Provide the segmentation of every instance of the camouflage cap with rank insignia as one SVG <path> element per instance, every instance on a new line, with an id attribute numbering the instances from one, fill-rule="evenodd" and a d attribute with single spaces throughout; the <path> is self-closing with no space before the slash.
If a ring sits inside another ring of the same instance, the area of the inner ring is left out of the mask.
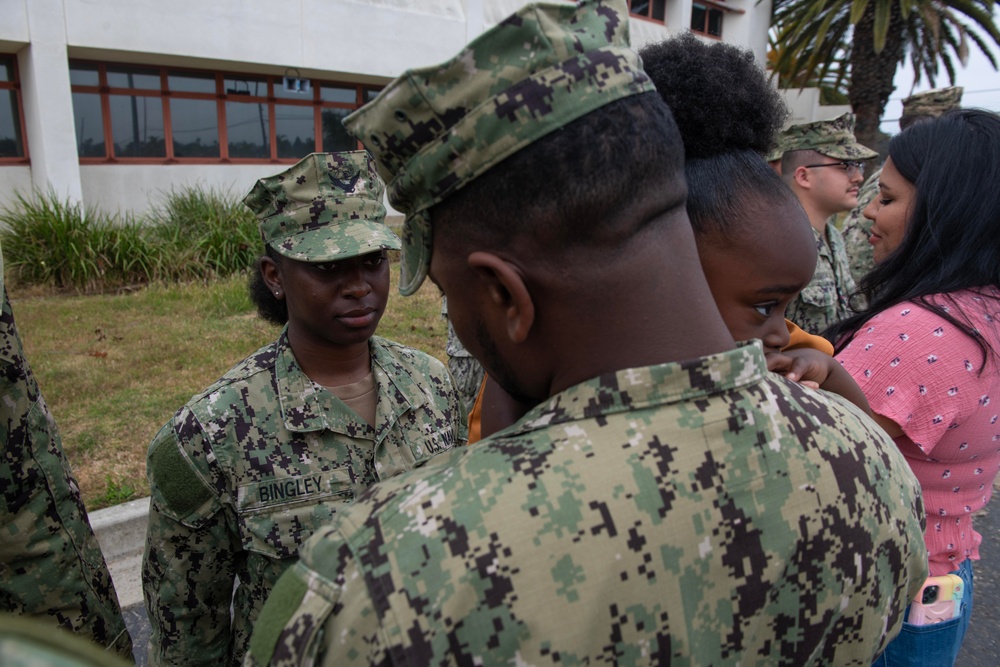
<path id="1" fill-rule="evenodd" d="M 457 56 L 442 64 L 406 72 L 387 86 L 376 99 L 344 119 L 345 127 L 372 152 L 387 183 L 390 203 L 405 215 L 400 290 L 403 295 L 415 293 L 427 275 L 431 252 L 431 223 L 427 210 L 514 154 L 553 131 L 602 106 L 628 96 L 655 91 L 636 54 L 629 47 L 629 18 L 625 0 L 584 0 L 578 4 L 538 4 L 526 6 L 468 44 Z"/>
<path id="2" fill-rule="evenodd" d="M 400 249 L 400 240 L 384 223 L 386 211 L 383 202 L 384 186 L 378 175 L 371 155 L 366 150 L 336 153 L 312 153 L 282 173 L 259 180 L 242 201 L 259 218 L 259 226 L 263 242 L 282 255 L 296 260 L 316 263 L 348 258 L 384 249 Z"/>
<path id="3" fill-rule="evenodd" d="M 918 116 L 937 117 L 952 109 L 959 108 L 963 92 L 963 87 L 956 86 L 929 90 L 914 94 L 902 100 L 902 117 Z"/>
<path id="4" fill-rule="evenodd" d="M 846 113 L 834 119 L 793 125 L 785 129 L 779 136 L 776 147 L 767 158 L 769 162 L 778 159 L 786 152 L 801 150 L 812 150 L 829 157 L 841 160 L 862 160 L 877 157 L 878 153 L 857 142 L 854 134 L 855 118 L 854 113 Z"/>

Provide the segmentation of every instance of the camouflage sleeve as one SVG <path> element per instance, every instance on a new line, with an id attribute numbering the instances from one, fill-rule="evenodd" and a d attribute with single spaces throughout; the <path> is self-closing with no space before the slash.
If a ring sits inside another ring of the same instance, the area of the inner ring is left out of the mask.
<path id="1" fill-rule="evenodd" d="M 90 525 L 79 488 L 65 454 L 57 425 L 26 359 L 6 292 L 0 287 L 0 453 L 0 611 L 41 618 L 48 628 L 60 627 L 84 637 L 123 656 L 132 656 L 132 647 L 111 577 L 98 541 Z"/>
<path id="2" fill-rule="evenodd" d="M 374 665 L 386 663 L 385 643 L 379 640 L 380 626 L 378 616 L 363 575 L 351 550 L 330 531 L 319 531 L 323 536 L 322 557 L 336 559 L 335 579 L 330 580 L 311 569 L 304 563 L 310 560 L 309 543 L 303 548 L 303 560 L 285 573 L 277 583 L 263 609 L 251 640 L 250 649 L 244 662 L 244 667 L 316 665 L 329 666 Z M 311 543 L 321 544 L 319 538 Z"/>
<path id="3" fill-rule="evenodd" d="M 799 293 L 789 304 L 786 309 L 785 317 L 809 334 L 818 335 L 828 326 L 830 318 L 829 313 L 832 302 L 831 290 L 821 287 L 814 287 L 811 283 L 807 288 Z"/>
<path id="4" fill-rule="evenodd" d="M 182 410 L 177 419 L 164 426 L 151 443 L 147 461 L 147 473 L 151 490 L 151 501 L 142 571 L 143 594 L 151 627 L 149 665 L 224 665 L 229 654 L 231 601 L 235 575 L 235 555 L 240 547 L 235 529 L 204 477 L 197 471 L 187 453 L 189 447 L 197 447 L 200 435 L 180 441 L 174 427 L 186 412 Z"/>
<path id="5" fill-rule="evenodd" d="M 864 217 L 863 212 L 868 205 L 879 193 L 879 180 L 882 169 L 878 169 L 869 177 L 859 191 L 858 196 L 858 205 L 848 214 L 843 227 L 843 236 L 846 252 L 848 257 L 851 275 L 855 283 L 859 283 L 863 277 L 874 268 L 873 248 L 869 242 L 870 230 L 873 222 Z"/>
<path id="6" fill-rule="evenodd" d="M 483 368 L 475 358 L 468 356 L 466 357 L 450 357 L 448 361 L 448 369 L 454 385 L 462 401 L 462 414 L 467 414 L 471 411 L 474 404 L 484 377 L 485 372 Z"/>
<path id="7" fill-rule="evenodd" d="M 453 426 L 455 437 L 455 446 L 460 447 L 468 444 L 468 422 L 469 410 L 465 409 L 465 405 L 460 393 L 453 383 L 452 390 L 449 395 L 450 397 L 450 406 L 451 414 L 457 415 L 457 418 L 453 420 Z"/>
<path id="8" fill-rule="evenodd" d="M 851 275 L 855 283 L 860 283 L 863 277 L 874 268 L 873 246 L 869 242 L 871 227 L 872 223 L 861 215 L 861 207 L 853 211 L 847 221 L 843 233 L 844 243 L 848 258 Z"/>

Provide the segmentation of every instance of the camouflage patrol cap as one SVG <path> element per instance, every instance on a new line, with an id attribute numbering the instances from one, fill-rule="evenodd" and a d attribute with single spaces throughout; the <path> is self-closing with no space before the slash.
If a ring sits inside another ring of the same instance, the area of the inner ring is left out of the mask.
<path id="1" fill-rule="evenodd" d="M 384 224 L 385 208 L 382 202 L 384 189 L 371 156 L 366 150 L 336 153 L 312 153 L 280 174 L 259 180 L 242 201 L 258 218 L 263 242 L 285 257 L 307 262 L 326 262 L 352 257 L 382 249 L 399 249 L 400 239 Z"/>
<path id="2" fill-rule="evenodd" d="M 834 119 L 793 125 L 782 131 L 778 138 L 776 147 L 767 157 L 768 161 L 780 159 L 786 152 L 800 150 L 812 150 L 829 157 L 842 160 L 859 160 L 877 157 L 878 153 L 857 142 L 854 134 L 855 116 L 851 113 L 846 113 Z"/>
<path id="3" fill-rule="evenodd" d="M 902 117 L 921 116 L 937 117 L 950 110 L 960 107 L 964 87 L 954 86 L 925 91 L 909 96 L 902 101 Z"/>
<path id="4" fill-rule="evenodd" d="M 416 292 L 427 274 L 431 253 L 431 223 L 427 210 L 514 154 L 553 131 L 602 106 L 627 96 L 656 91 L 628 43 L 629 19 L 625 0 L 584 0 L 577 5 L 551 3 L 526 6 L 468 44 L 457 56 L 442 64 L 406 72 L 387 86 L 376 99 L 344 119 L 344 126 L 373 152 L 380 172 L 388 183 L 389 201 L 405 215 L 400 290 L 405 296 Z"/>

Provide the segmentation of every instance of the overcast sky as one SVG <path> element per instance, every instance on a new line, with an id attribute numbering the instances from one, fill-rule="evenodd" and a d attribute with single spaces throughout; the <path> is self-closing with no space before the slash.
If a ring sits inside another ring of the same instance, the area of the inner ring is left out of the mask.
<path id="1" fill-rule="evenodd" d="M 993 68 L 977 46 L 970 42 L 970 55 L 968 64 L 964 69 L 959 64 L 956 68 L 956 85 L 963 86 L 962 107 L 977 107 L 1000 112 L 1000 73 Z M 898 119 L 902 110 L 901 100 L 914 92 L 918 92 L 932 88 L 925 78 L 913 89 L 913 70 L 908 66 L 898 70 L 895 80 L 896 88 L 887 105 L 881 125 L 883 131 L 891 134 L 898 132 Z M 950 85 L 947 75 L 942 69 L 942 74 L 938 79 L 934 87 L 944 87 Z M 1000 66 L 1000 47 L 993 45 L 992 51 Z M 996 10 L 995 17 L 996 24 L 1000 25 L 1000 10 Z M 988 43 L 992 44 L 991 40 L 987 38 Z"/>

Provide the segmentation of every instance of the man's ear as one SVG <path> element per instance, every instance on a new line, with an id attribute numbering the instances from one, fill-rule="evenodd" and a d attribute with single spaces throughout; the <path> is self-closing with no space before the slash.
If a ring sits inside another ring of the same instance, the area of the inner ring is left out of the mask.
<path id="1" fill-rule="evenodd" d="M 796 168 L 793 176 L 795 183 L 800 187 L 807 189 L 811 187 L 811 176 L 809 172 L 809 169 L 804 166 L 800 166 Z"/>
<path id="2" fill-rule="evenodd" d="M 467 262 L 485 283 L 490 303 L 501 310 L 507 334 L 512 343 L 520 343 L 526 340 L 534 321 L 535 311 L 533 300 L 519 269 L 514 265 L 492 253 L 479 251 L 469 254 Z"/>

